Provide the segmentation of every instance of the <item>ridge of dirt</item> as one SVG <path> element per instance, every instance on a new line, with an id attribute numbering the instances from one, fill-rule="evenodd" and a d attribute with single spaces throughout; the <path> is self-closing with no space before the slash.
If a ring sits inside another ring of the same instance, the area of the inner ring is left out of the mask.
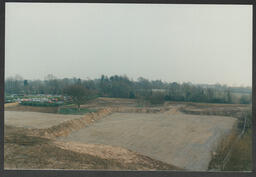
<path id="1" fill-rule="evenodd" d="M 16 107 L 16 106 L 20 104 L 17 102 L 13 102 L 15 103 L 6 103 L 4 104 L 4 108 Z"/>
<path id="2" fill-rule="evenodd" d="M 66 136 L 71 132 L 85 127 L 91 124 L 95 121 L 100 119 L 103 117 L 108 115 L 112 113 L 111 109 L 110 108 L 106 108 L 106 109 L 99 110 L 98 112 L 93 113 L 89 113 L 85 115 L 81 118 L 70 120 L 64 121 L 64 122 L 46 129 L 33 129 L 31 132 L 32 135 L 35 136 L 43 137 L 53 139 L 60 136 Z"/>
<path id="3" fill-rule="evenodd" d="M 166 163 L 151 158 L 140 154 L 135 152 L 121 147 L 99 144 L 87 144 L 75 142 L 71 142 L 55 141 L 54 144 L 58 147 L 65 150 L 69 150 L 75 152 L 83 154 L 88 154 L 103 159 L 110 159 L 115 160 L 121 163 L 122 164 L 143 164 L 144 168 L 140 168 L 145 170 L 148 169 L 156 169 L 160 167 L 164 167 L 163 169 L 177 170 L 181 170 L 181 168 L 173 166 L 174 165 L 164 164 Z"/>
<path id="4" fill-rule="evenodd" d="M 29 135 L 30 130 L 24 128 L 8 126 L 5 126 L 4 159 L 5 159 L 4 163 L 5 169 L 86 169 L 131 170 L 182 170 L 177 167 L 158 161 L 123 148 L 100 145 L 96 145 L 73 143 L 56 142 L 56 141 L 39 137 L 31 136 Z M 122 153 L 124 153 L 124 157 L 122 157 Z"/>
<path id="5" fill-rule="evenodd" d="M 119 112 L 124 113 L 128 112 L 131 113 L 158 113 L 165 112 L 169 109 L 167 108 L 140 108 L 120 107 L 110 107 L 99 110 L 96 112 L 89 113 L 80 118 L 77 119 L 67 120 L 57 125 L 52 126 L 52 127 L 41 129 L 34 129 L 31 131 L 31 135 L 36 136 L 38 136 L 48 138 L 54 138 L 62 136 L 66 136 L 73 131 L 75 131 L 85 127 L 88 126 L 94 122 L 103 118 L 115 112 Z M 176 112 L 178 110 L 174 109 L 175 113 Z"/>
<path id="6" fill-rule="evenodd" d="M 173 164 L 179 167 L 179 164 L 171 162 L 167 162 L 161 159 L 156 160 L 150 158 L 155 158 L 155 151 L 153 152 L 153 156 L 146 154 L 142 155 L 132 151 L 119 147 L 119 144 L 108 145 L 88 144 L 70 142 L 67 143 L 54 141 L 58 137 L 71 135 L 69 134 L 88 126 L 101 119 L 108 116 L 113 113 L 155 113 L 155 117 L 159 114 L 163 113 L 163 116 L 175 115 L 177 120 L 182 118 L 181 116 L 188 111 L 193 111 L 194 115 L 199 113 L 202 114 L 209 108 L 203 105 L 197 108 L 192 105 L 178 105 L 166 104 L 162 107 L 133 107 L 118 105 L 106 107 L 102 107 L 96 112 L 83 115 L 79 118 L 65 121 L 57 125 L 52 126 L 48 128 L 42 128 L 38 129 L 36 128 L 28 130 L 28 137 L 23 137 L 18 134 L 8 138 L 9 142 L 6 146 L 9 159 L 12 157 L 18 161 L 24 159 L 26 155 L 30 157 L 25 159 L 27 164 L 31 157 L 40 159 L 43 163 L 35 162 L 38 165 L 29 164 L 34 168 L 57 168 L 70 169 L 69 162 L 73 169 L 122 169 L 151 170 L 157 169 L 164 170 L 177 169 L 177 167 L 168 164 Z M 202 147 L 203 141 L 197 138 L 189 147 L 196 147 L 196 152 L 202 151 L 198 147 Z M 188 126 L 191 130 L 191 134 L 195 134 L 198 129 L 192 126 Z M 41 138 L 49 140 L 49 142 L 39 144 L 34 142 L 42 141 L 39 139 Z M 221 111 L 222 107 L 216 106 L 212 112 Z M 48 159 L 39 158 L 36 153 L 46 156 Z M 80 160 L 75 161 L 70 160 L 74 157 L 80 159 Z M 20 163 L 16 166 L 19 167 L 24 166 L 25 164 Z M 159 145 L 157 138 L 155 143 L 151 143 L 154 145 Z M 187 156 L 191 154 L 189 150 L 185 149 L 183 150 L 189 154 Z M 166 124 L 162 125 L 161 130 L 166 128 Z M 150 119 L 145 119 L 144 123 L 148 123 Z M 214 141 L 214 137 L 209 140 L 209 142 Z M 204 138 L 210 136 L 206 133 Z M 97 142 L 84 142 L 87 143 L 99 143 Z M 182 156 L 182 154 L 178 153 L 176 161 L 179 155 Z M 113 124 L 109 128 L 113 130 Z M 124 147 L 136 151 L 130 147 Z M 39 138 L 34 141 L 33 137 Z M 197 164 L 197 162 L 193 162 L 192 165 Z M 173 149 L 174 145 L 168 148 Z M 197 121 L 191 125 L 196 125 Z M 120 138 L 120 133 L 116 136 Z M 31 152 L 35 154 L 25 154 Z M 156 122 L 161 123 L 160 119 Z M 181 139 L 185 140 L 187 136 Z M 151 132 L 146 133 L 148 136 Z M 101 136 L 105 136 L 104 132 Z M 89 158 L 91 161 L 87 162 Z M 8 163 L 12 164 L 10 160 Z M 49 163 L 52 165 L 45 165 Z M 84 163 L 86 165 L 79 165 Z M 185 166 L 181 166 L 180 167 L 185 168 Z M 134 130 L 129 132 L 135 132 Z M 95 132 L 99 134 L 101 132 Z M 10 141 L 13 137 L 13 141 Z M 30 147 L 27 150 L 26 147 Z M 21 156 L 19 153 L 21 150 Z M 26 169 L 29 166 L 25 166 Z M 169 139 L 164 139 L 170 141 Z M 143 150 L 147 147 L 145 146 Z M 61 155 L 64 157 L 59 157 Z"/>
<path id="7" fill-rule="evenodd" d="M 226 134 L 233 128 L 230 126 L 236 122 L 235 118 L 219 116 L 201 116 L 181 114 L 171 115 L 173 116 L 163 113 L 152 114 L 142 113 L 114 113 L 92 125 L 83 129 L 73 132 L 66 137 L 60 137 L 59 140 L 68 141 L 75 141 L 80 143 L 101 144 L 123 147 L 166 163 L 171 164 L 186 169 L 196 171 L 202 171 L 207 170 L 209 161 L 211 160 L 211 151 L 214 151 L 219 139 Z"/>

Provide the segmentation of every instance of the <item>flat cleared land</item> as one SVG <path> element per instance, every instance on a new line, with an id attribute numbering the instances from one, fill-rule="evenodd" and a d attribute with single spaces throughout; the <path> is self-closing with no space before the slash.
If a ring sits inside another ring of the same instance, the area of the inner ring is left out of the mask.
<path id="1" fill-rule="evenodd" d="M 98 121 L 88 127 L 71 133 L 68 137 L 60 138 L 60 140 L 69 141 L 74 141 L 82 143 L 102 144 L 123 147 L 147 156 L 157 160 L 183 168 L 191 170 L 207 170 L 211 157 L 211 152 L 214 151 L 221 138 L 230 131 L 236 122 L 237 119 L 231 117 L 215 116 L 190 115 L 179 113 L 172 114 L 160 113 L 114 113 Z"/>
<path id="2" fill-rule="evenodd" d="M 187 170 L 206 171 L 213 154 L 222 139 L 230 135 L 231 130 L 236 131 L 234 128 L 239 116 L 244 112 L 248 111 L 250 107 L 246 105 L 218 104 L 167 102 L 161 106 L 150 106 L 138 107 L 136 101 L 131 99 L 99 98 L 81 107 L 97 109 L 98 113 L 90 113 L 83 115 L 67 115 L 57 114 L 57 108 L 24 106 L 15 104 L 11 104 L 5 105 L 5 168 L 12 169 L 22 168 L 31 169 L 93 169 L 128 170 Z"/>
<path id="3" fill-rule="evenodd" d="M 46 113 L 32 112 L 12 111 L 5 111 L 5 124 L 10 126 L 28 128 L 40 128 L 40 129 L 52 127 L 52 126 L 57 125 L 65 121 L 79 118 L 82 116 L 80 115 L 66 115 L 54 114 Z"/>
<path id="4" fill-rule="evenodd" d="M 141 155 L 135 152 L 130 151 L 123 148 L 103 145 L 96 145 L 67 142 L 66 143 L 34 136 L 31 136 L 30 129 L 9 126 L 5 126 L 4 159 L 4 165 L 5 169 L 90 169 L 132 170 L 182 170 L 182 169 L 166 163 L 161 162 L 146 156 Z"/>

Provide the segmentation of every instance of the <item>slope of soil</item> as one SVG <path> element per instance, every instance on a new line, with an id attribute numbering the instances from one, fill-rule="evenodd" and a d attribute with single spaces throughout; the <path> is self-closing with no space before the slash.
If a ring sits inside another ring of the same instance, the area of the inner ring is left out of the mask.
<path id="1" fill-rule="evenodd" d="M 92 145 L 71 143 L 58 142 L 43 138 L 31 136 L 28 135 L 28 129 L 7 126 L 5 127 L 4 158 L 4 165 L 5 169 L 100 169 L 123 170 L 180 170 L 180 169 L 171 165 L 150 158 L 122 148 L 117 147 Z"/>
<path id="2" fill-rule="evenodd" d="M 19 105 L 19 103 L 17 102 L 13 102 L 15 103 L 5 103 L 4 106 L 5 110 L 6 108 L 15 107 Z"/>
<path id="3" fill-rule="evenodd" d="M 235 144 L 234 145 L 233 150 L 231 153 L 231 157 L 225 166 L 223 170 L 224 171 L 250 171 L 250 173 L 253 169 L 253 164 L 252 153 L 253 151 L 252 146 L 253 148 L 252 141 L 252 134 L 251 129 L 244 134 L 244 136 Z"/>
<path id="4" fill-rule="evenodd" d="M 236 122 L 235 118 L 219 116 L 200 116 L 181 114 L 175 114 L 173 115 L 162 113 L 149 114 L 145 113 L 114 113 L 98 121 L 90 126 L 71 133 L 65 138 L 59 138 L 65 141 L 74 141 L 84 143 L 102 144 L 114 146 L 120 146 L 150 157 L 185 169 L 194 170 L 207 170 L 211 157 L 211 153 L 216 147 L 219 140 L 230 131 Z"/>
<path id="5" fill-rule="evenodd" d="M 219 140 L 229 133 L 236 121 L 236 119 L 230 117 L 216 116 L 209 116 L 209 115 L 218 113 L 223 116 L 226 110 L 236 114 L 247 108 L 242 105 L 187 104 L 166 103 L 161 107 L 136 107 L 135 101 L 131 99 L 122 99 L 100 98 L 83 107 L 91 107 L 104 108 L 95 113 L 89 113 L 85 115 L 64 115 L 41 113 L 48 109 L 33 107 L 31 108 L 14 105 L 10 105 L 6 110 L 10 109 L 13 111 L 5 111 L 5 123 L 12 126 L 30 128 L 26 135 L 16 131 L 10 139 L 10 131 L 6 134 L 9 138 L 8 142 L 5 144 L 7 164 L 7 168 L 36 168 L 91 169 L 135 169 L 139 170 L 150 169 L 179 169 L 169 164 L 173 164 L 183 169 L 194 170 L 207 170 L 208 165 L 211 158 L 211 153 L 215 150 Z M 47 139 L 48 138 L 54 139 L 63 136 L 69 136 L 60 138 L 61 142 Z M 205 114 L 205 116 L 199 115 L 186 115 L 181 112 L 192 114 Z M 82 160 L 78 158 L 78 163 L 74 160 L 76 156 L 81 156 Z M 37 157 L 41 154 L 47 158 Z M 23 112 L 25 111 L 40 111 L 38 112 Z M 29 159 L 35 157 L 38 161 Z M 90 163 L 85 159 L 92 159 Z"/>

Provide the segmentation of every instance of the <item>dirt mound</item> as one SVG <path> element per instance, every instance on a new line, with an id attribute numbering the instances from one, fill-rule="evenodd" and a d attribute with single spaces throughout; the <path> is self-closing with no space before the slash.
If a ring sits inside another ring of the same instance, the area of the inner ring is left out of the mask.
<path id="1" fill-rule="evenodd" d="M 83 117 L 78 119 L 68 120 L 58 125 L 56 125 L 46 129 L 35 129 L 32 131 L 32 135 L 37 136 L 49 138 L 53 138 L 61 136 L 66 136 L 71 132 L 85 127 L 89 125 L 95 121 L 100 119 L 112 113 L 111 109 L 109 108 L 105 108 L 107 109 L 100 110 L 97 112 L 93 113 L 89 113 L 84 116 Z"/>
<path id="2" fill-rule="evenodd" d="M 4 161 L 5 169 L 92 169 L 125 170 L 179 170 L 179 168 L 173 166 L 150 158 L 122 148 L 116 147 L 98 145 L 76 144 L 71 143 L 55 142 L 51 140 L 33 136 L 29 136 L 29 130 L 27 129 L 8 126 L 5 126 Z"/>
<path id="3" fill-rule="evenodd" d="M 53 138 L 61 136 L 66 136 L 73 131 L 75 131 L 85 127 L 89 125 L 98 120 L 102 119 L 102 118 L 111 114 L 115 112 L 128 113 L 157 113 L 165 111 L 163 108 L 141 108 L 121 107 L 111 107 L 103 109 L 97 111 L 93 113 L 89 113 L 85 115 L 81 118 L 70 120 L 64 121 L 64 122 L 46 129 L 35 129 L 32 131 L 34 136 L 38 136 L 42 137 Z"/>
<path id="4" fill-rule="evenodd" d="M 180 114 L 170 115 L 163 113 L 150 114 L 148 113 L 114 113 L 90 126 L 71 133 L 66 137 L 61 137 L 58 139 L 65 141 L 73 141 L 81 143 L 102 144 L 126 148 L 157 160 L 183 168 L 195 171 L 208 170 L 208 164 L 211 159 L 211 151 L 214 151 L 218 143 L 219 139 L 229 133 L 237 119 L 229 117 L 217 116 L 203 116 Z"/>
<path id="5" fill-rule="evenodd" d="M 175 170 L 182 170 L 179 168 L 168 164 L 164 164 L 164 163 L 160 161 L 154 160 L 146 156 L 144 156 L 130 150 L 125 149 L 120 147 L 106 145 L 98 144 L 86 144 L 74 142 L 65 142 L 55 141 L 54 144 L 58 147 L 65 150 L 69 150 L 75 152 L 83 154 L 88 154 L 94 156 L 96 156 L 102 159 L 110 159 L 115 160 L 122 164 L 127 164 L 128 166 L 132 164 L 141 164 L 139 169 L 142 170 L 155 170 L 159 168 L 159 167 L 164 169 Z"/>
<path id="6" fill-rule="evenodd" d="M 4 108 L 13 107 L 17 106 L 18 105 L 20 104 L 17 102 L 13 103 L 8 103 L 4 104 Z"/>
<path id="7" fill-rule="evenodd" d="M 181 106 L 169 106 L 166 111 L 163 112 L 168 115 L 172 115 L 181 114 L 180 109 L 183 107 Z"/>

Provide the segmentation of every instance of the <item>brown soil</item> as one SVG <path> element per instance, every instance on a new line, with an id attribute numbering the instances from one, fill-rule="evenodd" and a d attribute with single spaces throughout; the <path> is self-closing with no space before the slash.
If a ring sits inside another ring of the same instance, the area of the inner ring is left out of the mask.
<path id="1" fill-rule="evenodd" d="M 5 111 L 5 124 L 11 126 L 29 128 L 34 130 L 31 131 L 34 136 L 46 137 L 49 138 L 53 138 L 61 136 L 67 136 L 70 132 L 81 129 L 106 116 L 115 112 L 138 113 L 156 113 L 166 111 L 162 108 L 146 108 L 124 107 L 114 107 L 108 108 L 101 109 L 94 113 L 89 113 L 85 115 L 64 115 L 44 113 L 32 112 L 9 111 Z M 177 108 L 173 108 L 169 114 L 175 112 L 177 112 Z"/>
<path id="2" fill-rule="evenodd" d="M 64 122 L 69 120 L 81 118 L 83 116 L 79 115 L 65 115 L 48 113 L 34 112 L 13 111 L 5 111 L 5 124 L 8 125 L 17 127 L 32 128 L 43 129 L 58 125 Z"/>
<path id="3" fill-rule="evenodd" d="M 164 162 L 186 169 L 199 171 L 208 169 L 208 164 L 211 159 L 211 151 L 215 150 L 218 141 L 224 136 L 229 133 L 232 128 L 232 125 L 236 122 L 235 118 L 220 116 L 204 116 L 180 114 L 175 114 L 171 115 L 163 113 L 114 113 L 98 121 L 90 126 L 73 132 L 66 137 L 61 137 L 61 140 L 68 141 L 74 141 L 82 143 L 102 144 L 121 147 L 133 150 L 139 153 Z"/>
<path id="4" fill-rule="evenodd" d="M 106 146 L 107 147 L 85 144 L 78 144 L 58 142 L 43 138 L 31 136 L 30 137 L 27 129 L 7 126 L 5 128 L 5 138 L 4 147 L 5 145 L 4 163 L 5 169 L 100 169 L 123 170 L 180 170 L 180 169 L 171 165 L 149 158 L 149 157 L 140 155 L 134 152 L 116 147 Z"/>
<path id="5" fill-rule="evenodd" d="M 182 170 L 182 169 L 162 162 L 157 160 L 155 160 L 149 157 L 141 155 L 138 153 L 119 147 L 112 146 L 106 145 L 92 144 L 88 144 L 73 142 L 65 142 L 55 141 L 54 144 L 58 147 L 62 149 L 69 150 L 79 153 L 84 154 L 88 154 L 103 159 L 111 159 L 119 162 L 122 164 L 126 164 L 129 166 L 135 166 L 138 168 L 136 169 L 145 170 L 154 170 L 161 169 L 178 170 Z"/>
<path id="6" fill-rule="evenodd" d="M 8 103 L 4 104 L 4 108 L 6 108 L 4 109 L 17 106 L 19 103 L 15 102 L 16 103 Z"/>
<path id="7" fill-rule="evenodd" d="M 49 138 L 54 138 L 62 136 L 66 136 L 73 131 L 78 130 L 87 126 L 91 124 L 95 121 L 100 119 L 112 113 L 110 108 L 106 108 L 95 113 L 89 113 L 80 118 L 76 119 L 69 120 L 57 125 L 51 127 L 46 129 L 35 129 L 30 132 L 35 136 L 37 136 Z"/>
<path id="8" fill-rule="evenodd" d="M 197 149 L 196 152 L 200 153 L 202 149 L 197 147 L 203 145 L 205 140 L 209 143 L 208 137 L 214 137 L 209 141 L 212 142 L 215 137 L 210 133 L 201 133 L 202 137 L 197 137 L 196 132 L 200 133 L 200 129 L 205 130 L 205 125 L 200 125 L 207 122 L 207 116 L 199 121 L 191 122 L 194 118 L 183 119 L 184 113 L 213 115 L 221 112 L 223 116 L 226 110 L 236 113 L 248 107 L 241 105 L 226 105 L 181 103 L 167 102 L 161 107 L 146 107 L 140 108 L 136 107 L 136 101 L 132 99 L 123 99 L 99 98 L 81 107 L 86 107 L 101 108 L 97 113 L 89 113 L 83 116 L 77 118 L 64 121 L 45 128 L 39 127 L 29 130 L 22 128 L 13 128 L 7 126 L 5 136 L 5 168 L 37 168 L 44 169 L 48 168 L 53 169 L 105 169 L 120 170 L 131 169 L 131 170 L 178 169 L 178 168 L 163 162 L 163 160 L 156 158 L 154 151 L 152 151 L 153 156 L 147 154 L 141 155 L 126 149 L 116 146 L 122 146 L 119 144 L 111 146 L 107 145 L 91 144 L 74 142 L 61 142 L 54 140 L 58 137 L 71 135 L 70 133 L 83 129 L 89 125 L 97 125 L 104 118 L 115 112 L 119 114 L 131 113 L 140 115 L 148 113 L 151 115 L 161 114 L 165 117 L 169 117 L 176 116 L 177 120 L 184 123 L 178 124 L 186 130 L 191 130 L 190 133 L 184 134 L 183 129 L 177 133 L 172 138 L 168 138 L 168 134 L 164 133 L 154 136 L 162 142 L 169 139 L 174 146 L 168 147 L 173 151 L 175 151 L 174 145 L 178 142 L 191 140 L 192 144 L 184 143 L 185 151 L 181 151 L 181 149 L 176 148 L 176 160 L 182 156 L 186 156 L 192 160 L 190 164 L 196 169 L 197 163 L 193 163 L 194 156 L 191 147 Z M 17 105 L 12 105 L 5 108 L 8 111 L 30 111 L 26 114 L 32 114 L 32 112 L 47 112 L 52 111 L 56 114 L 52 108 L 23 106 Z M 149 136 L 155 133 L 157 130 L 162 131 L 167 124 L 164 122 L 162 128 L 146 128 L 149 132 L 143 135 Z M 175 164 L 183 168 L 187 168 L 188 162 L 184 159 Z M 150 145 L 140 147 L 142 151 L 134 150 L 141 153 L 153 144 L 149 138 Z M 140 125 L 136 119 L 130 128 L 135 127 L 135 125 Z M 157 145 L 166 148 L 155 141 L 153 148 Z M 149 126 L 148 118 L 142 121 Z M 171 121 L 174 126 L 179 130 L 177 124 Z M 202 157 L 208 159 L 208 152 L 206 152 L 207 156 Z M 191 138 L 190 136 L 196 135 L 195 139 Z M 123 147 L 133 150 L 135 149 L 124 146 Z M 151 125 L 156 125 L 159 120 Z M 124 127 L 128 124 L 121 123 Z M 128 132 L 136 132 L 133 129 Z M 215 120 L 209 119 L 210 123 Z M 214 133 L 220 134 L 218 130 Z M 187 150 L 187 155 L 183 153 Z M 141 131 L 140 127 L 136 130 Z M 178 135 L 185 136 L 180 138 Z M 220 118 L 223 122 L 225 119 Z M 154 160 L 150 158 L 159 159 Z M 183 124 L 186 123 L 187 127 Z M 91 123 L 98 122 L 96 124 Z M 103 133 L 102 135 L 108 135 Z"/>

